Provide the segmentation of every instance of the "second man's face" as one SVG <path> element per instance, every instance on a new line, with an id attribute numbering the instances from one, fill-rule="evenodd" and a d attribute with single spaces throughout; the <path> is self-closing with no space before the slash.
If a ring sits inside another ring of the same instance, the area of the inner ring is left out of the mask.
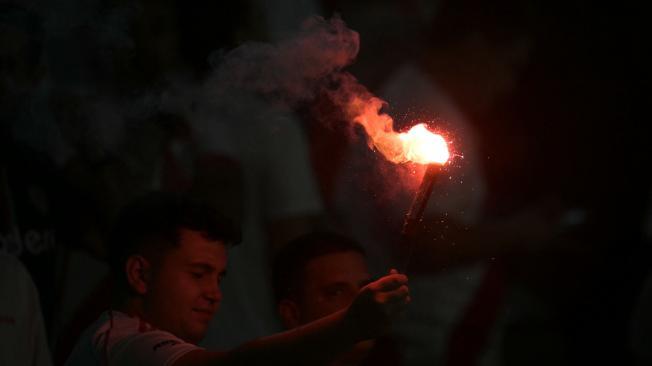
<path id="1" fill-rule="evenodd" d="M 333 313 L 349 306 L 356 296 L 361 288 L 369 282 L 370 276 L 364 256 L 354 251 L 327 254 L 310 260 L 306 265 L 304 275 L 304 287 L 301 298 L 298 302 L 299 318 L 300 322 L 304 324 Z"/>

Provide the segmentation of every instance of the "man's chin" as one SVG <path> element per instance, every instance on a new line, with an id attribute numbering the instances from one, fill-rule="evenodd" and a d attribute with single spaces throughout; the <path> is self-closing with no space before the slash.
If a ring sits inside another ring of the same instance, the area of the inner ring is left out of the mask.
<path id="1" fill-rule="evenodd" d="M 188 343 L 197 344 L 203 340 L 207 332 L 208 326 L 203 324 L 194 324 L 195 326 L 191 329 L 187 328 L 184 337 L 179 337 Z"/>
<path id="2" fill-rule="evenodd" d="M 183 338 L 183 340 L 189 343 L 194 344 L 198 344 L 204 339 L 205 335 L 205 331 L 201 332 L 194 332 L 190 334 Z"/>

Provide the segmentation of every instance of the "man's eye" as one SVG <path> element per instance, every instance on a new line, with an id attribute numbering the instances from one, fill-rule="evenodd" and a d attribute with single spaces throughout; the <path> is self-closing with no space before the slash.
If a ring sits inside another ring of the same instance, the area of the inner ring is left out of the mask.
<path id="1" fill-rule="evenodd" d="M 200 279 L 202 278 L 204 274 L 200 272 L 191 272 L 191 276 L 196 279 Z"/>
<path id="2" fill-rule="evenodd" d="M 344 289 L 340 288 L 332 288 L 334 289 L 329 289 L 326 291 L 326 295 L 329 297 L 334 297 L 342 295 L 344 293 Z"/>

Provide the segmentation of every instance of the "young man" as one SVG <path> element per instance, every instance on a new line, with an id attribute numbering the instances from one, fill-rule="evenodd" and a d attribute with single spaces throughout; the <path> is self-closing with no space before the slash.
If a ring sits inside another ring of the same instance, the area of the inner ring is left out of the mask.
<path id="1" fill-rule="evenodd" d="M 286 329 L 293 329 L 342 310 L 351 305 L 362 288 L 371 282 L 364 249 L 356 242 L 345 236 L 332 232 L 313 232 L 297 238 L 288 244 L 278 253 L 274 262 L 274 289 L 277 301 L 278 313 Z M 369 340 L 357 343 L 354 348 L 334 360 L 332 365 L 399 365 L 399 355 L 394 343 L 388 337 L 380 340 Z"/>
<path id="2" fill-rule="evenodd" d="M 213 315 L 218 309 L 222 296 L 219 285 L 225 273 L 227 258 L 227 246 L 239 242 L 239 232 L 207 206 L 176 195 L 153 193 L 128 206 L 119 219 L 111 241 L 112 261 L 120 287 L 113 310 L 107 311 L 84 333 L 67 362 L 69 366 L 94 364 L 99 365 L 232 365 L 325 363 L 338 354 L 346 351 L 356 343 L 382 334 L 392 317 L 402 310 L 408 299 L 407 277 L 394 273 L 370 284 L 361 289 L 350 306 L 333 314 L 287 332 L 258 339 L 231 350 L 223 352 L 211 352 L 195 346 L 203 337 Z"/>

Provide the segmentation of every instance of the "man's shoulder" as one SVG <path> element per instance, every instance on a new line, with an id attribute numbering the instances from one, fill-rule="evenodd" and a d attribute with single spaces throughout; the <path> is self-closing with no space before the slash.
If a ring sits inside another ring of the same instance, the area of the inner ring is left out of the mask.
<path id="1" fill-rule="evenodd" d="M 105 311 L 85 332 L 75 348 L 67 365 L 71 366 L 103 363 L 109 365 L 169 365 L 188 352 L 200 348 L 182 340 L 171 333 L 158 329 L 139 318 L 117 311 Z"/>
<path id="2" fill-rule="evenodd" d="M 113 349 L 126 341 L 136 338 L 142 338 L 171 339 L 178 343 L 186 343 L 172 334 L 168 332 L 160 330 L 136 316 L 132 316 L 119 311 L 110 310 L 102 313 L 96 322 L 89 328 L 90 332 L 86 335 L 91 337 L 91 341 L 95 349 Z"/>

